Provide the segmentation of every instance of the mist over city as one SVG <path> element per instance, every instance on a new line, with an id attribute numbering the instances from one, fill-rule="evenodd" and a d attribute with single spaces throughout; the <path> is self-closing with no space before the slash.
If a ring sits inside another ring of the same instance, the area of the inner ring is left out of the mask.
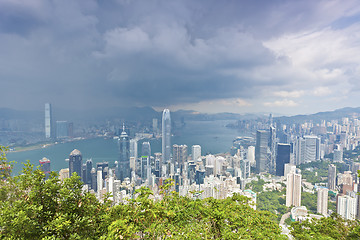
<path id="1" fill-rule="evenodd" d="M 356 1 L 309 1 L 277 0 L 273 1 L 113 0 L 105 1 L 87 0 L 0 0 L 0 223 L 0 239 L 204 239 L 307 239 L 311 237 L 333 239 L 360 239 L 360 93 L 359 69 L 360 55 L 360 4 Z"/>

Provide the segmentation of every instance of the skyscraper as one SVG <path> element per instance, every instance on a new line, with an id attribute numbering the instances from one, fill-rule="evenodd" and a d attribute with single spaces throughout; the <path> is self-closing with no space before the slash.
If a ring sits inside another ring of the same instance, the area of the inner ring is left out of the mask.
<path id="1" fill-rule="evenodd" d="M 192 159 L 193 161 L 197 161 L 198 158 L 201 157 L 201 146 L 199 145 L 193 145 L 192 148 Z"/>
<path id="2" fill-rule="evenodd" d="M 134 157 L 136 159 L 138 156 L 138 147 L 137 140 L 135 139 L 131 139 L 130 142 L 130 157 Z"/>
<path id="3" fill-rule="evenodd" d="M 320 139 L 316 136 L 304 136 L 304 138 L 301 138 L 297 139 L 296 144 L 295 150 L 296 156 L 295 163 L 296 165 L 310 162 L 320 160 Z"/>
<path id="4" fill-rule="evenodd" d="M 151 147 L 150 142 L 143 142 L 142 145 L 142 151 L 141 156 L 148 156 L 150 159 L 151 153 Z"/>
<path id="5" fill-rule="evenodd" d="M 130 141 L 128 136 L 126 132 L 125 131 L 125 127 L 123 124 L 123 130 L 120 136 L 119 141 L 119 155 L 120 155 L 118 163 L 118 179 L 122 181 L 126 178 L 130 178 L 131 177 L 130 160 Z"/>
<path id="6" fill-rule="evenodd" d="M 162 117 L 162 153 L 163 161 L 164 163 L 170 161 L 171 157 L 171 125 L 170 110 L 168 109 L 164 109 Z"/>
<path id="7" fill-rule="evenodd" d="M 78 176 L 82 177 L 82 155 L 80 151 L 76 149 L 75 149 L 70 153 L 69 160 L 69 175 L 70 177 L 76 172 Z"/>
<path id="8" fill-rule="evenodd" d="M 294 206 L 296 207 L 301 206 L 301 174 L 298 174 L 294 172 L 289 172 L 291 173 L 287 174 L 286 193 L 286 205 L 287 207 Z"/>
<path id="9" fill-rule="evenodd" d="M 334 164 L 330 164 L 328 168 L 328 186 L 329 190 L 334 190 L 332 191 L 336 190 L 336 166 Z"/>
<path id="10" fill-rule="evenodd" d="M 45 103 L 45 137 L 48 138 L 52 138 L 54 136 L 53 132 L 52 119 L 52 115 L 51 104 L 49 103 Z"/>
<path id="11" fill-rule="evenodd" d="M 178 168 L 179 168 L 181 173 L 183 173 L 182 172 L 184 165 L 187 161 L 188 154 L 187 151 L 187 145 L 180 145 L 174 144 L 173 147 L 173 161 Z"/>
<path id="12" fill-rule="evenodd" d="M 325 216 L 327 216 L 328 208 L 328 189 L 326 188 L 318 188 L 317 199 L 317 213 L 321 214 Z"/>
<path id="13" fill-rule="evenodd" d="M 269 151 L 268 146 L 269 136 L 269 132 L 265 130 L 258 130 L 256 134 L 256 142 L 255 153 L 256 169 L 257 173 L 264 172 L 268 172 L 269 170 Z"/>
<path id="14" fill-rule="evenodd" d="M 270 120 L 271 125 L 269 129 L 269 140 L 268 144 L 270 155 L 269 157 L 268 155 L 269 161 L 269 171 L 271 174 L 275 174 L 276 172 L 276 131 L 275 127 L 272 126 L 272 120 L 271 121 Z M 272 119 L 272 115 L 271 114 L 271 119 Z"/>
<path id="15" fill-rule="evenodd" d="M 279 176 L 284 176 L 284 167 L 286 163 L 290 163 L 290 144 L 286 144 L 278 143 L 277 146 L 276 165 L 276 175 Z"/>

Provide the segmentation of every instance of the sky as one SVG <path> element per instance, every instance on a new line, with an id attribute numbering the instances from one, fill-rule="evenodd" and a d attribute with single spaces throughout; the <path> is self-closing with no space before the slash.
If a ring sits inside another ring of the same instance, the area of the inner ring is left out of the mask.
<path id="1" fill-rule="evenodd" d="M 96 109 L 107 107 L 151 106 L 159 110 L 166 108 L 173 110 L 184 109 L 213 113 L 218 112 L 251 113 L 258 112 L 271 112 L 283 115 L 306 114 L 346 107 L 360 107 L 360 3 L 355 0 L 305 0 L 299 1 L 287 0 L 239 1 L 223 0 L 141 0 L 0 0 L 0 106 L 22 110 L 42 110 L 46 102 L 63 109 Z"/>

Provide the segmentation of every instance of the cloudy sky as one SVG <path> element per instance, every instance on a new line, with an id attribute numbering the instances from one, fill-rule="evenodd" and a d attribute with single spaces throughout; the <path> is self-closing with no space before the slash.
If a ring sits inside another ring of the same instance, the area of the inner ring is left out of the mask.
<path id="1" fill-rule="evenodd" d="M 167 107 L 171 109 L 191 109 L 203 112 L 271 112 L 289 115 L 331 110 L 342 107 L 360 107 L 360 3 L 356 0 L 313 0 L 305 1 L 282 0 L 264 1 L 162 0 L 97 0 L 0 0 L 0 107 L 37 110 L 43 108 L 45 101 L 57 106 L 72 109 L 81 108 L 90 109 L 105 106 L 150 106 L 160 109 Z"/>

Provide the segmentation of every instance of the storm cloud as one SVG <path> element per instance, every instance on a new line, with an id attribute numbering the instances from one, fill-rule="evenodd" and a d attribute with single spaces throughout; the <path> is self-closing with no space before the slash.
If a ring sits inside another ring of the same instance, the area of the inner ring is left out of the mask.
<path id="1" fill-rule="evenodd" d="M 346 106 L 357 106 L 360 85 L 358 80 L 360 48 L 357 43 L 360 39 L 360 5 L 355 1 L 177 1 L 156 0 L 146 1 L 112 0 L 106 1 L 58 0 L 0 0 L 0 75 L 1 85 L 0 106 L 21 109 L 40 109 L 46 101 L 65 108 L 100 108 L 104 106 L 144 106 L 182 108 L 209 111 L 230 111 L 234 112 L 271 111 L 286 113 L 321 111 Z"/>

